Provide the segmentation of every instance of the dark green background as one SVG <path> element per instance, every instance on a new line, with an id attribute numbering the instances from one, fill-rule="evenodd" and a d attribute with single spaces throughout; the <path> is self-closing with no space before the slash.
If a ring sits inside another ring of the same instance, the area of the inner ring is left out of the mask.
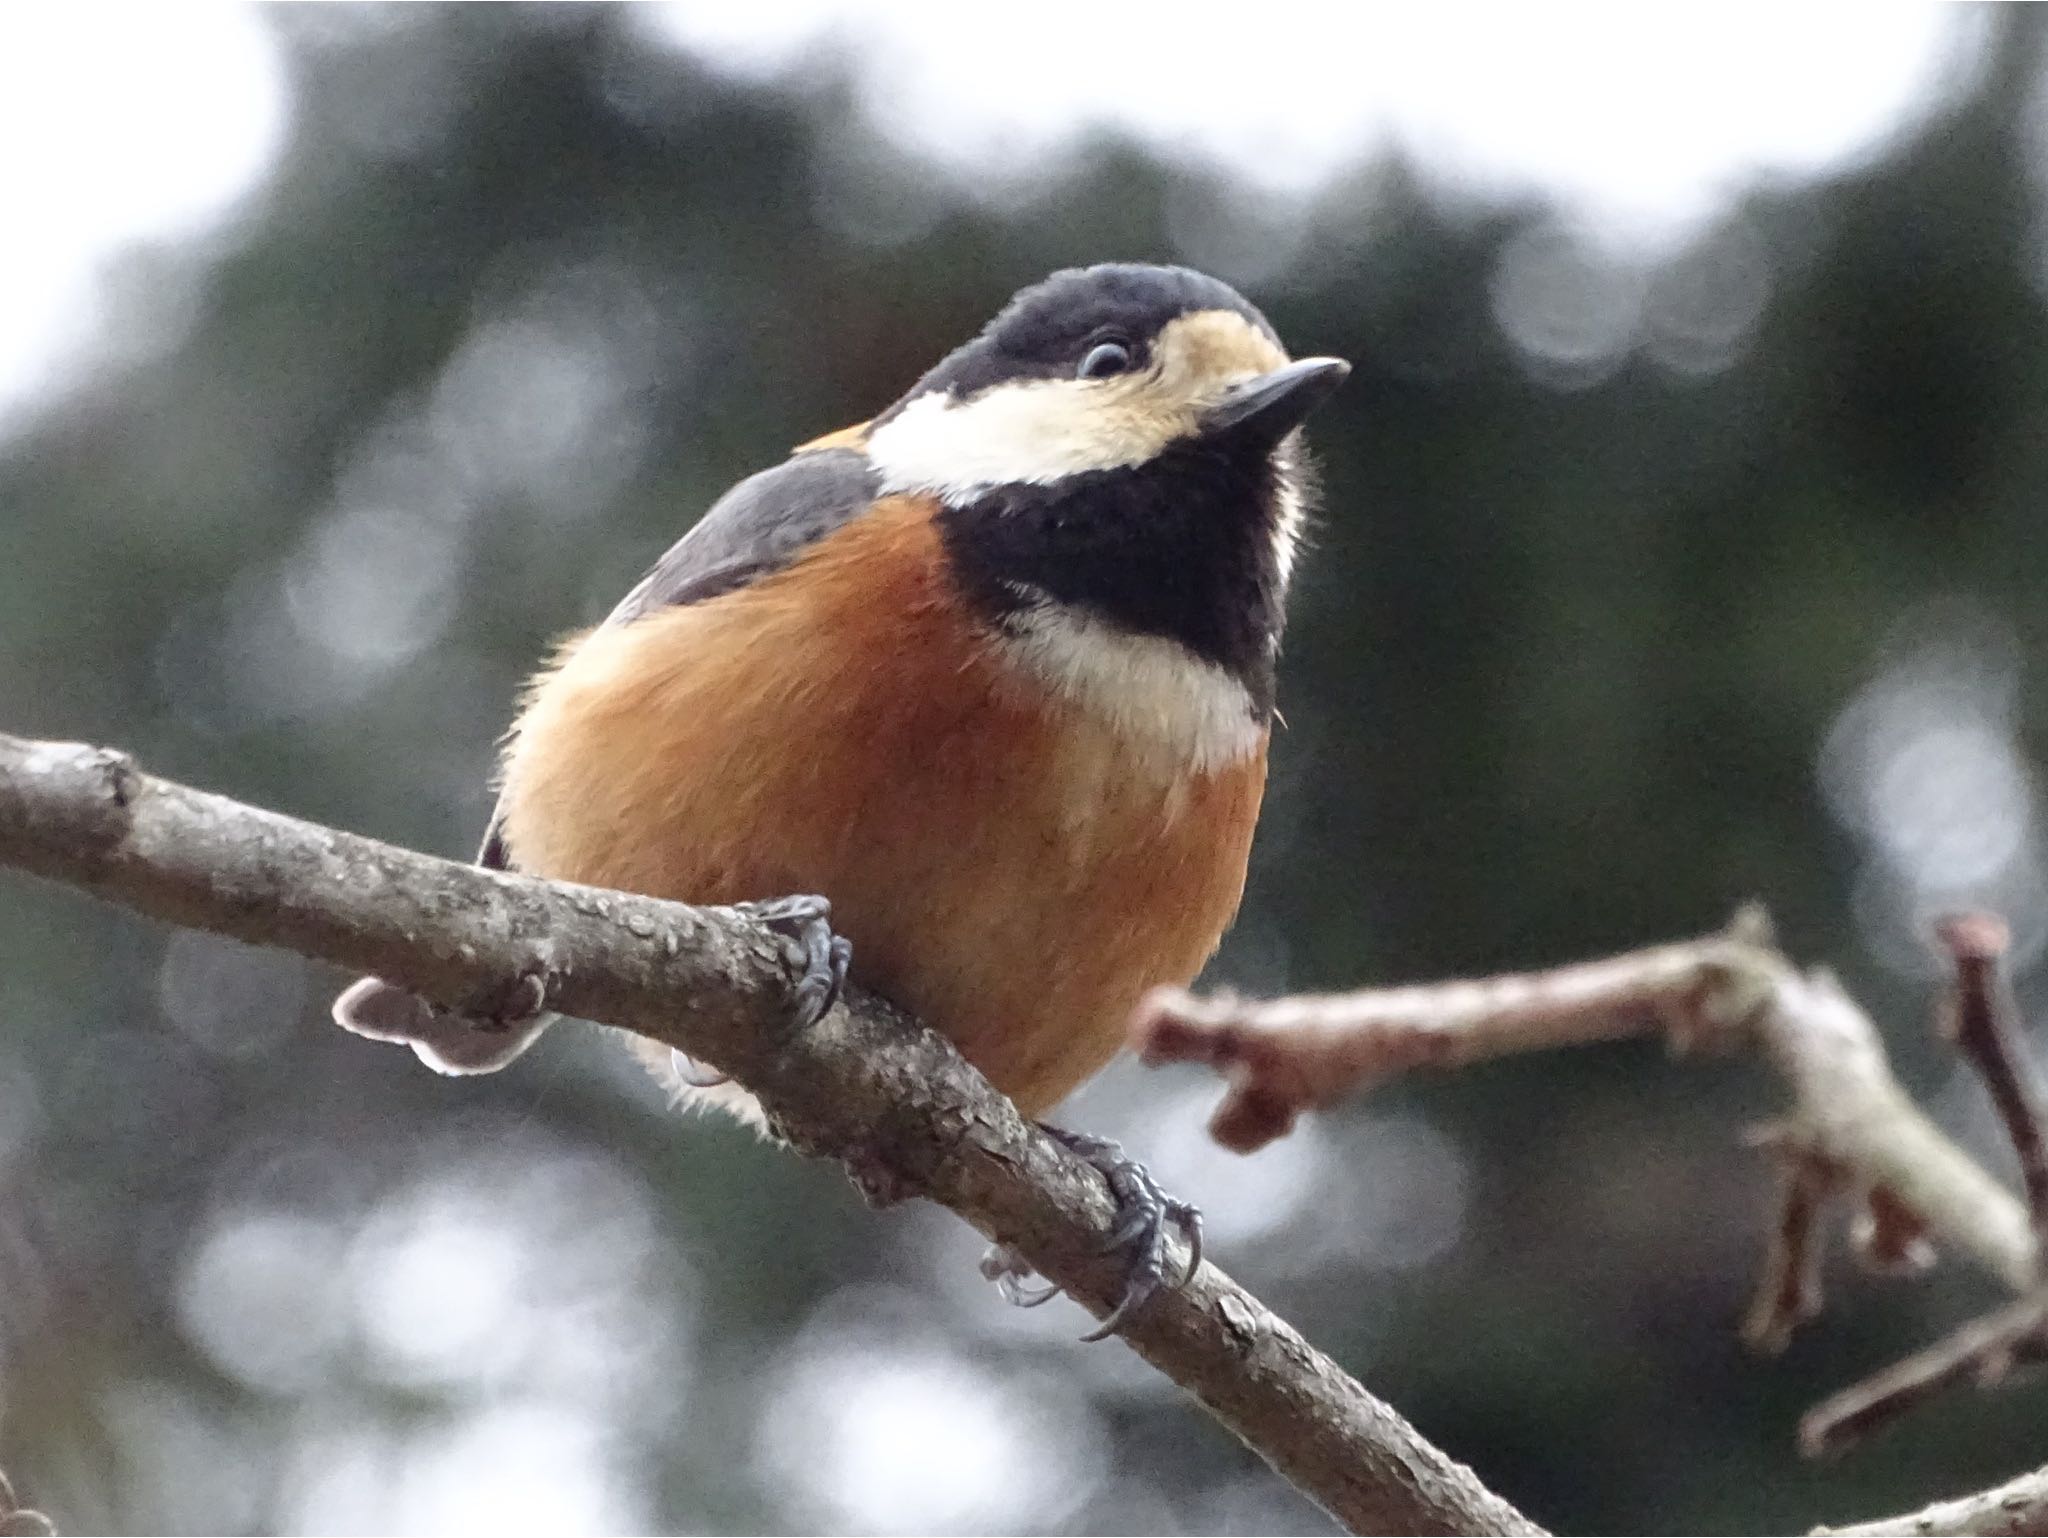
<path id="1" fill-rule="evenodd" d="M 1824 183 L 1759 193 L 1667 266 L 1594 275 L 1578 324 L 1641 301 L 1630 345 L 1603 361 L 1548 365 L 1509 339 L 1513 271 L 1561 272 L 1543 206 L 1475 206 L 1399 162 L 1368 163 L 1319 195 L 1286 260 L 1240 276 L 1296 350 L 1353 358 L 1353 383 L 1316 423 L 1329 508 L 1296 590 L 1269 807 L 1243 919 L 1211 975 L 1250 989 L 1326 988 L 1540 964 L 1701 931 L 1762 896 L 1796 955 L 1837 966 L 1883 1021 L 1904 1075 L 1954 1130 L 2006 1167 L 1979 1097 L 1927 1035 L 1913 916 L 1978 898 L 2009 908 L 2030 963 L 2045 923 L 2028 754 L 2041 740 L 2048 395 L 2035 32 L 2008 12 L 1983 79 L 1875 161 Z M 492 740 L 548 637 L 594 617 L 735 477 L 886 402 L 1021 284 L 1071 262 L 1260 252 L 1229 182 L 1104 139 L 1005 202 L 983 201 L 873 137 L 829 66 L 779 88 L 739 86 L 642 47 L 596 9 L 440 11 L 418 26 L 313 45 L 286 13 L 300 114 L 285 166 L 246 236 L 200 268 L 190 336 L 0 444 L 0 730 L 119 743 L 164 773 L 425 849 L 465 853 L 483 820 Z M 406 1460 L 455 1445 L 475 1503 L 561 1466 L 602 1472 L 587 1518 L 698 1532 L 847 1527 L 873 1509 L 937 1527 L 1218 1532 L 1320 1523 L 1235 1445 L 1111 1346 L 1077 1347 L 1078 1313 L 1013 1314 L 979 1290 L 969 1235 L 943 1213 L 868 1214 L 839 1178 L 709 1122 L 675 1121 L 580 1028 L 494 1080 L 451 1084 L 325 1025 L 328 972 L 186 939 L 27 880 L 0 876 L 0 1462 L 73 1531 L 246 1530 L 438 1520 Z M 1771 1531 L 1863 1516 L 2007 1476 L 2048 1457 L 2039 1390 L 1954 1395 L 1838 1463 L 1801 1464 L 1791 1434 L 1802 1407 L 1994 1299 L 1965 1264 L 1912 1284 L 1868 1282 L 1834 1262 L 1830 1313 L 1773 1362 L 1734 1340 L 1767 1218 L 1768 1169 L 1736 1139 L 1774 1092 L 1747 1064 L 1674 1065 L 1645 1043 L 1412 1080 L 1244 1166 L 1201 1148 L 1202 1076 L 1117 1068 L 1066 1119 L 1128 1136 L 1216 1220 L 1215 1257 L 1518 1504 L 1562 1531 Z M 1830 763 L 1928 838 L 2012 835 L 2012 858 L 1945 886 L 1823 794 L 1823 744 L 1841 721 Z M 436 110 L 379 136 L 362 113 L 427 53 Z M 927 1488 L 836 1505 L 837 1458 Z M 928 1427 L 990 1424 L 984 1469 Z"/>

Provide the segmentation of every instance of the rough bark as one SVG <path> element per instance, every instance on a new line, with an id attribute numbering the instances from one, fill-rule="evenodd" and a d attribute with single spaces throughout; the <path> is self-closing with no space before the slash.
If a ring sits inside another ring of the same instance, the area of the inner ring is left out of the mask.
<path id="1" fill-rule="evenodd" d="M 938 1036 L 857 989 L 813 1029 L 793 1033 L 784 1024 L 794 959 L 775 935 L 737 914 L 478 870 L 238 803 L 142 773 L 125 755 L 92 747 L 0 737 L 0 861 L 156 917 L 376 973 L 451 1006 L 523 972 L 544 981 L 548 1007 L 664 1041 L 733 1076 L 758 1095 L 779 1133 L 801 1151 L 840 1160 L 872 1201 L 921 1195 L 946 1205 L 991 1239 L 1012 1248 L 1100 1317 L 1115 1299 L 1121 1276 L 1100 1254 L 1112 1208 L 1101 1177 L 1029 1124 Z M 1206 1263 L 1186 1288 L 1156 1300 L 1120 1332 L 1129 1346 L 1185 1390 L 1293 1484 L 1353 1532 L 1522 1534 L 1542 1532 L 1219 1270 Z"/>

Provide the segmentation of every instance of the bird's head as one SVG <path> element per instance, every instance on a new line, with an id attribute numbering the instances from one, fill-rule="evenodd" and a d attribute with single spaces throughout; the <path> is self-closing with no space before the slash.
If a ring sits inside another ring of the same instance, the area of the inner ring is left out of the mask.
<path id="1" fill-rule="evenodd" d="M 1335 357 L 1291 361 L 1264 316 L 1227 284 L 1184 268 L 1114 264 L 1060 272 L 1018 294 L 979 335 L 942 361 L 869 428 L 866 449 L 884 492 L 932 495 L 957 573 L 983 609 L 1048 669 L 1082 690 L 1107 680 L 1120 695 L 1143 696 L 1143 678 L 1194 681 L 1215 708 L 1231 715 L 1237 698 L 1260 730 L 1270 715 L 1285 593 L 1314 489 L 1299 425 L 1350 373 Z"/>
<path id="2" fill-rule="evenodd" d="M 1277 461 L 1283 474 L 1292 430 L 1349 375 L 1349 364 L 1330 357 L 1291 362 L 1264 316 L 1227 284 L 1188 269 L 1126 264 L 1065 270 L 1019 293 L 978 336 L 949 355 L 873 425 L 868 451 L 892 489 L 930 491 L 954 506 L 1004 485 L 1049 486 L 1078 475 L 1139 470 L 1171 453 L 1198 452 L 1254 464 Z"/>

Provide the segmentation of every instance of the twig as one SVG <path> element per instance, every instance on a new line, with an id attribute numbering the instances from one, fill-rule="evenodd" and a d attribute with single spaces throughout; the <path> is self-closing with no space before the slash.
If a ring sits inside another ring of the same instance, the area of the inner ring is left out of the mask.
<path id="1" fill-rule="evenodd" d="M 2040 1361 L 2048 1344 L 2048 1298 L 2034 1294 L 1965 1325 L 1947 1338 L 1820 1402 L 1802 1417 L 1799 1430 L 1800 1450 L 1811 1458 L 1836 1453 L 1952 1385 L 1967 1381 L 1986 1388 L 2001 1381 L 2017 1366 Z"/>
<path id="2" fill-rule="evenodd" d="M 1956 970 L 1956 986 L 1940 1017 L 1944 1029 L 1983 1080 L 2018 1158 L 2033 1231 L 2038 1242 L 2048 1234 L 2048 1147 L 2044 1147 L 2039 1087 L 2013 1022 L 2016 1007 L 1998 964 L 2009 944 L 2009 929 L 2002 919 L 1987 913 L 1968 913 L 1945 919 L 1936 926 L 1936 937 L 1949 954 Z"/>
<path id="3" fill-rule="evenodd" d="M 1813 1535 L 1906 1535 L 1910 1538 L 1944 1538 L 1948 1535 L 2000 1535 L 2004 1538 L 2048 1534 L 2048 1467 L 2020 1476 L 2000 1486 L 1960 1498 L 1938 1502 L 1906 1515 L 1840 1527 L 1815 1527 Z"/>
<path id="4" fill-rule="evenodd" d="M 1872 1241 L 1905 1257 L 1912 1229 L 1961 1253 L 2017 1292 L 2033 1286 L 2037 1242 L 2022 1204 L 1924 1116 L 1896 1082 L 1873 1023 L 1825 972 L 1800 973 L 1769 941 L 1768 927 L 1755 910 L 1745 910 L 1725 934 L 1541 972 L 1484 980 L 1256 1002 L 1162 990 L 1147 1000 L 1132 1024 L 1133 1041 L 1148 1062 L 1198 1061 L 1222 1070 L 1230 1086 L 1210 1125 L 1220 1142 L 1248 1151 L 1284 1133 L 1296 1116 L 1418 1067 L 1451 1068 L 1512 1054 L 1662 1032 L 1681 1050 L 1704 1045 L 1748 1046 L 1760 1052 L 1790 1087 L 1792 1103 L 1780 1122 L 1781 1135 L 1826 1164 L 1884 1220 L 1871 1219 Z"/>
<path id="5" fill-rule="evenodd" d="M 1755 1349 L 1774 1355 L 1785 1350 L 1796 1327 L 1818 1316 L 1822 1307 L 1821 1269 L 1823 1256 L 1821 1222 L 1826 1206 L 1840 1184 L 1840 1171 L 1781 1130 L 1774 1128 L 1753 1140 L 1760 1146 L 1771 1147 L 1781 1162 L 1781 1182 L 1777 1220 L 1772 1229 L 1762 1279 L 1742 1329 L 1743 1339 Z"/>
<path id="6" fill-rule="evenodd" d="M 2048 1351 L 2048 1293 L 2036 1291 L 2048 1190 L 2041 1117 L 1997 962 L 2005 947 L 2004 924 L 1988 915 L 1966 915 L 1942 924 L 1938 936 L 1958 968 L 1949 1014 L 1954 1039 L 1985 1080 L 2027 1172 L 2028 1206 L 2020 1203 L 1913 1106 L 1892 1074 L 1875 1027 L 1826 972 L 1799 973 L 1773 945 L 1761 916 L 1747 909 L 1723 935 L 1543 972 L 1488 980 L 1256 1003 L 1162 991 L 1145 1002 L 1132 1027 L 1146 1061 L 1198 1060 L 1224 1071 L 1231 1085 L 1211 1124 L 1219 1141 L 1251 1149 L 1288 1130 L 1297 1114 L 1418 1066 L 1457 1066 L 1507 1054 L 1663 1030 L 1680 1050 L 1703 1043 L 1752 1046 L 1766 1057 L 1793 1092 L 1790 1110 L 1755 1140 L 1782 1160 L 1781 1191 L 1762 1278 L 1742 1332 L 1755 1348 L 1777 1352 L 1820 1308 L 1820 1231 L 1827 1204 L 1839 1192 L 1856 1201 L 1855 1246 L 1866 1263 L 1883 1270 L 1916 1270 L 1931 1262 L 1933 1239 L 1959 1250 L 2022 1298 L 1816 1406 L 1801 1422 L 1800 1445 L 1809 1456 L 1835 1451 L 1948 1386 L 1965 1380 L 1987 1385 Z"/>
<path id="7" fill-rule="evenodd" d="M 1115 1302 L 1121 1277 L 1101 1252 L 1113 1212 L 1101 1177 L 1027 1122 L 939 1037 L 857 989 L 807 1032 L 785 1028 L 794 957 L 774 935 L 739 914 L 476 870 L 279 815 L 148 776 L 117 752 L 0 737 L 0 861 L 79 887 L 146 914 L 376 973 L 449 1005 L 511 975 L 540 977 L 549 1007 L 647 1035 L 733 1076 L 758 1096 L 780 1134 L 802 1151 L 838 1158 L 874 1201 L 918 1194 L 943 1203 L 1101 1315 Z M 1205 1264 L 1187 1287 L 1158 1299 L 1123 1329 L 1121 1338 L 1353 1532 L 1536 1533 L 1540 1531 L 1215 1267 Z"/>
<path id="8" fill-rule="evenodd" d="M 1936 1016 L 1943 1035 L 1953 1041 L 1984 1082 L 2017 1154 L 2028 1197 L 2030 1222 L 2038 1244 L 2048 1210 L 2048 1168 L 2035 1083 L 2012 1022 L 2014 1007 L 1998 964 L 2008 945 L 2008 926 L 1994 914 L 1972 913 L 1946 918 L 1936 926 L 1936 939 L 1955 965 L 1956 983 Z M 2048 1291 L 2039 1291 L 1964 1326 L 1942 1341 L 1838 1393 L 1810 1410 L 1800 1425 L 1801 1447 L 1811 1456 L 1837 1451 L 1949 1386 L 1967 1379 L 1985 1387 L 2000 1381 L 2018 1364 L 2040 1360 L 2048 1351 Z"/>
<path id="9" fill-rule="evenodd" d="M 1180 989 L 1160 988 L 1142 1002 L 1131 1027 L 1133 1042 L 1148 1063 L 1205 1062 L 1228 1075 L 1231 1087 L 1210 1125 L 1214 1136 L 1228 1147 L 1247 1153 L 1290 1131 L 1299 1111 L 1321 1108 L 1417 1068 L 1452 1069 L 1507 1055 L 1628 1037 L 1661 1027 L 1688 1043 L 1704 1030 L 1717 1031 L 1741 1017 L 1751 1002 L 1736 999 L 1738 1014 L 1721 1021 L 1702 1006 L 1703 972 L 1733 956 L 1738 942 L 1719 939 L 1645 950 L 1543 972 L 1334 995 L 1305 995 L 1249 1002 L 1224 991 L 1206 999 Z"/>

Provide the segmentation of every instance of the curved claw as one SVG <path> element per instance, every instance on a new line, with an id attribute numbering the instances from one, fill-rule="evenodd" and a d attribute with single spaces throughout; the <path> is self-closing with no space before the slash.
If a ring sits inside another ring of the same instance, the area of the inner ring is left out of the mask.
<path id="1" fill-rule="evenodd" d="M 677 1049 L 671 1049 L 670 1058 L 671 1071 L 680 1083 L 691 1088 L 702 1089 L 716 1088 L 730 1082 L 730 1076 L 699 1062 L 695 1059 Z"/>
<path id="2" fill-rule="evenodd" d="M 1035 1291 L 1024 1286 L 1024 1279 L 1034 1274 L 1030 1265 L 1016 1250 L 1005 1244 L 993 1244 L 984 1254 L 979 1264 L 982 1275 L 996 1284 L 998 1292 L 1005 1302 L 1019 1308 L 1036 1308 L 1058 1296 L 1062 1289 L 1056 1284 L 1048 1283 Z"/>
<path id="3" fill-rule="evenodd" d="M 523 971 L 474 993 L 455 1010 L 446 1012 L 472 1022 L 480 1030 L 503 1032 L 515 1031 L 525 1026 L 543 1013 L 548 985 L 544 976 L 532 971 Z"/>
<path id="4" fill-rule="evenodd" d="M 1128 1254 L 1125 1288 L 1115 1307 L 1082 1341 L 1094 1343 L 1111 1335 L 1162 1290 L 1175 1290 L 1188 1284 L 1203 1262 L 1203 1231 L 1200 1211 L 1193 1205 L 1167 1196 L 1141 1164 L 1126 1158 L 1117 1143 L 1047 1126 L 1042 1129 L 1102 1173 L 1117 1204 L 1117 1222 L 1099 1252 Z M 984 1276 L 995 1281 L 1004 1300 L 1018 1307 L 1038 1307 L 1062 1290 L 1054 1283 L 1032 1291 L 1022 1286 L 1022 1278 L 1031 1274 L 1029 1264 L 1008 1247 L 999 1245 L 990 1249 L 980 1265 Z M 1177 1229 L 1188 1246 L 1190 1258 L 1178 1277 L 1169 1282 L 1166 1275 L 1169 1228 Z"/>
<path id="5" fill-rule="evenodd" d="M 1162 1290 L 1176 1290 L 1187 1285 L 1200 1265 L 1202 1256 L 1202 1230 L 1200 1210 L 1185 1202 L 1165 1197 L 1141 1165 L 1129 1164 L 1135 1178 L 1130 1182 L 1142 1192 L 1136 1200 L 1144 1204 L 1102 1245 L 1103 1253 L 1131 1252 L 1124 1293 L 1114 1308 L 1081 1342 L 1092 1343 L 1109 1337 Z M 1190 1250 L 1189 1261 L 1177 1279 L 1169 1283 L 1165 1275 L 1166 1231 L 1169 1225 L 1179 1229 Z M 1113 1191 L 1119 1183 L 1112 1178 Z"/>
<path id="6" fill-rule="evenodd" d="M 829 924 L 830 902 L 818 895 L 796 895 L 778 899 L 737 904 L 739 910 L 794 939 L 803 950 L 804 970 L 793 990 L 792 1022 L 799 1031 L 816 1024 L 832 1007 L 844 988 L 853 952 L 850 941 L 834 933 Z"/>
<path id="7" fill-rule="evenodd" d="M 1062 1290 L 1057 1284 L 1048 1282 L 1036 1289 L 1027 1288 L 1020 1277 L 1012 1273 L 1007 1273 L 997 1278 L 998 1294 L 1011 1306 L 1028 1309 L 1039 1307 L 1060 1295 Z"/>
<path id="8" fill-rule="evenodd" d="M 842 993 L 848 976 L 852 955 L 852 943 L 847 937 L 832 934 L 828 950 L 828 963 L 830 982 L 819 1011 L 820 1017 L 831 1009 Z"/>
<path id="9" fill-rule="evenodd" d="M 1146 1285 L 1129 1285 L 1117 1304 L 1095 1329 L 1078 1338 L 1081 1343 L 1096 1343 L 1108 1338 L 1140 1307 L 1149 1300 L 1157 1289 L 1157 1282 Z"/>
<path id="10" fill-rule="evenodd" d="M 1125 1289 L 1113 1311 L 1082 1340 L 1087 1343 L 1107 1338 L 1169 1284 L 1165 1275 L 1169 1225 L 1180 1230 L 1190 1248 L 1191 1262 L 1170 1286 L 1177 1289 L 1191 1280 L 1200 1262 L 1201 1234 L 1199 1212 L 1192 1205 L 1167 1196 L 1143 1165 L 1126 1157 L 1116 1142 L 1048 1128 L 1050 1133 L 1102 1173 L 1118 1205 L 1121 1221 L 1103 1246 L 1104 1253 L 1128 1253 Z"/>
<path id="11" fill-rule="evenodd" d="M 1189 1260 L 1177 1287 L 1186 1287 L 1200 1269 L 1204 1256 L 1204 1229 L 1202 1211 L 1191 1203 L 1170 1199 L 1168 1216 L 1180 1229 L 1189 1248 Z"/>

